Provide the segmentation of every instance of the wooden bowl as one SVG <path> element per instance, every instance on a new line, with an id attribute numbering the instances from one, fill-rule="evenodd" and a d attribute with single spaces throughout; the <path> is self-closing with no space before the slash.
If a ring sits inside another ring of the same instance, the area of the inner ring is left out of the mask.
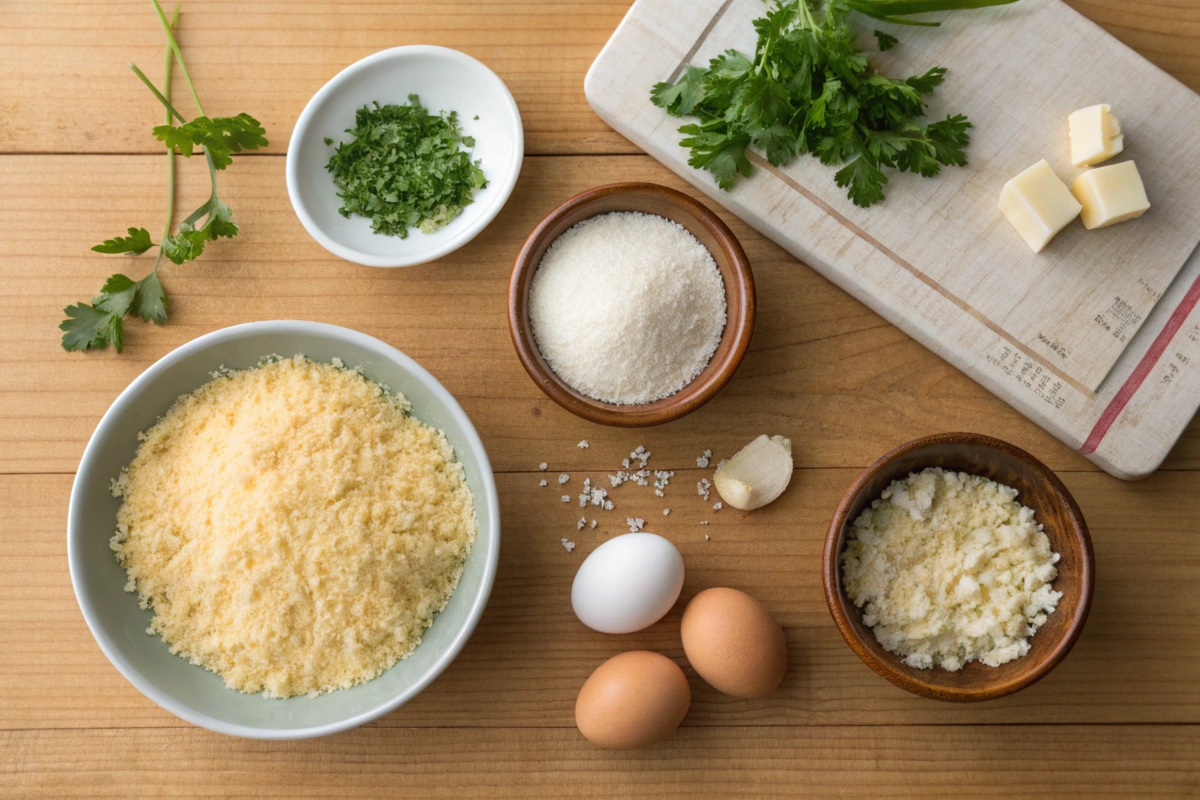
<path id="1" fill-rule="evenodd" d="M 564 409 L 593 422 L 620 427 L 644 427 L 668 422 L 694 411 L 716 395 L 740 365 L 751 340 L 755 317 L 755 289 L 749 261 L 736 238 L 726 225 L 704 205 L 679 191 L 653 183 L 630 182 L 598 186 L 569 199 L 543 219 L 528 237 L 513 266 L 508 298 L 510 331 L 517 355 L 527 373 L 544 393 Z M 707 366 L 692 382 L 673 395 L 647 404 L 618 405 L 593 399 L 574 390 L 558 377 L 544 360 L 534 340 L 529 317 L 529 295 L 532 279 L 545 253 L 556 238 L 576 223 L 597 215 L 620 211 L 642 212 L 665 217 L 685 227 L 709 250 L 722 274 L 726 298 L 727 320 L 720 344 Z"/>
<path id="2" fill-rule="evenodd" d="M 944 701 L 969 702 L 998 698 L 1018 691 L 1040 680 L 1065 658 L 1082 632 L 1090 609 L 1094 579 L 1094 557 L 1090 536 L 1080 509 L 1062 482 L 1051 470 L 1028 453 L 1003 441 L 973 433 L 945 433 L 912 441 L 887 453 L 859 475 L 840 502 L 829 527 L 823 554 L 823 584 L 827 603 L 836 625 L 851 648 L 874 671 L 897 686 L 918 695 Z M 957 672 L 909 667 L 878 643 L 872 630 L 863 624 L 860 612 L 843 591 L 840 558 L 852 522 L 894 480 L 929 467 L 939 467 L 980 475 L 1019 490 L 1017 501 L 1035 510 L 1035 520 L 1042 524 L 1053 550 L 1061 555 L 1054 590 L 1064 593 L 1054 612 L 1030 640 L 1029 654 L 994 668 L 972 661 Z"/>

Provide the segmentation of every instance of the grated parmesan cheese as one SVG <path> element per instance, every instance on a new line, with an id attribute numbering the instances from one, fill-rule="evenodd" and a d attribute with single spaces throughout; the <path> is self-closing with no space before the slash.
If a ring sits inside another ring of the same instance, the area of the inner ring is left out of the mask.
<path id="1" fill-rule="evenodd" d="M 111 547 L 130 578 L 125 589 L 138 592 L 143 607 L 154 609 L 150 632 L 160 635 L 174 653 L 221 676 L 229 688 L 274 697 L 322 693 L 369 681 L 418 647 L 424 632 L 455 590 L 477 531 L 472 497 L 463 471 L 443 433 L 409 416 L 409 403 L 355 373 L 297 356 L 216 378 L 182 398 L 143 435 L 135 458 L 114 483 L 113 494 L 123 498 Z"/>
<path id="2" fill-rule="evenodd" d="M 533 278 L 529 298 L 531 327 L 536 344 L 552 370 L 570 386 L 589 397 L 617 404 L 642 404 L 675 394 L 702 373 L 718 347 L 727 318 L 723 280 L 715 262 L 703 244 L 681 225 L 659 216 L 634 212 L 613 212 L 582 220 L 559 236 L 547 250 Z"/>

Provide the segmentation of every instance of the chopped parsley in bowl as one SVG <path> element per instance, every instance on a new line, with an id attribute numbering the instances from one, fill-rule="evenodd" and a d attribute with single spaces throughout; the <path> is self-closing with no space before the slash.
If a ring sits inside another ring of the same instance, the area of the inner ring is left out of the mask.
<path id="1" fill-rule="evenodd" d="M 406 105 L 364 105 L 356 112 L 355 127 L 346 131 L 353 138 L 338 144 L 327 164 L 343 203 L 338 212 L 347 218 L 355 214 L 370 218 L 374 232 L 407 238 L 411 226 L 428 235 L 455 218 L 473 199 L 473 193 L 488 186 L 479 159 L 473 160 L 468 149 L 476 146 L 474 137 L 462 135 L 456 111 L 429 113 L 416 94 L 410 94 Z M 335 140 L 326 136 L 325 145 L 333 145 Z"/>
<path id="2" fill-rule="evenodd" d="M 380 51 L 342 70 L 314 95 L 296 121 L 287 151 L 286 176 L 289 198 L 300 222 L 316 242 L 338 258 L 373 267 L 400 267 L 422 264 L 443 258 L 469 242 L 490 224 L 507 202 L 519 175 L 524 153 L 524 134 L 519 110 L 504 82 L 481 62 L 459 51 L 430 45 L 411 45 Z"/>

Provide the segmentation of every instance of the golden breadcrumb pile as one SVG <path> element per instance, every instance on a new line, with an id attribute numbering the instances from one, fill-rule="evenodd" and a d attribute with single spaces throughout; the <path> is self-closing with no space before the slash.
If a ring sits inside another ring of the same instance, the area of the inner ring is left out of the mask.
<path id="1" fill-rule="evenodd" d="M 114 483 L 113 494 L 124 498 L 111 546 L 130 577 L 127 587 L 155 612 L 149 632 L 161 635 L 172 651 L 221 676 L 230 688 L 275 697 L 315 695 L 370 680 L 416 649 L 425 630 L 455 590 L 477 531 L 472 498 L 463 471 L 443 433 L 408 416 L 409 404 L 355 372 L 297 356 L 248 370 L 224 374 L 179 400 L 160 421 L 144 433 L 135 459 Z"/>

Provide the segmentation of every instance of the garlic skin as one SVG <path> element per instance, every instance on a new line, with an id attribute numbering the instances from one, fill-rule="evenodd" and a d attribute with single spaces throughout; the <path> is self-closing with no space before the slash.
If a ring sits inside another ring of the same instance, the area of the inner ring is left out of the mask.
<path id="1" fill-rule="evenodd" d="M 778 498 L 790 483 L 793 469 L 790 440 L 781 436 L 768 436 L 764 434 L 759 436 L 740 450 L 727 462 L 716 470 L 713 480 L 715 487 L 725 503 L 741 510 L 753 510 L 766 505 Z"/>

